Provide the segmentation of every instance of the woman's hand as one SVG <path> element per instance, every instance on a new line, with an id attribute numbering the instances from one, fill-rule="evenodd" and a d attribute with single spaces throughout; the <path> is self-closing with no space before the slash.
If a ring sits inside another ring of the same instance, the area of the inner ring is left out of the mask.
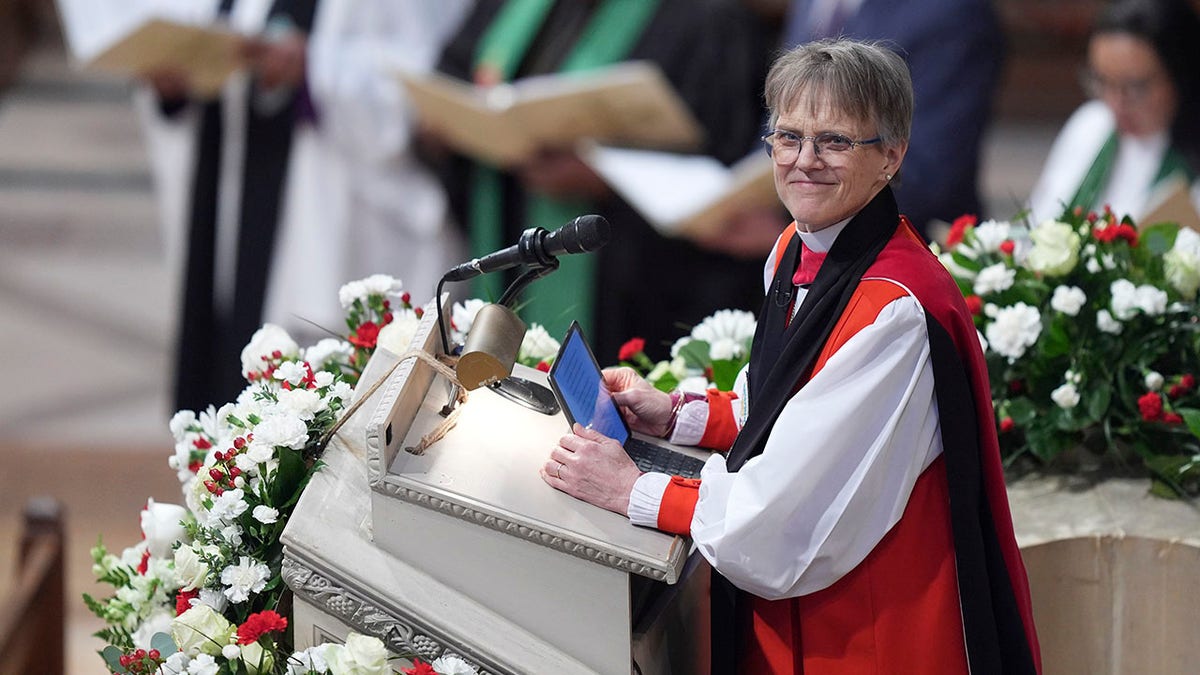
<path id="1" fill-rule="evenodd" d="M 540 475 L 547 484 L 576 498 L 627 517 L 630 497 L 634 484 L 642 474 L 618 442 L 599 433 L 575 423 L 572 433 L 561 438 L 558 446 L 552 451 L 550 459 L 540 471 Z"/>
<path id="2" fill-rule="evenodd" d="M 248 38 L 242 43 L 241 54 L 257 76 L 259 82 L 264 89 L 273 89 L 281 86 L 296 87 L 305 78 L 307 38 L 303 32 L 293 31 L 281 37 L 269 38 Z"/>
<path id="3" fill-rule="evenodd" d="M 514 168 L 524 187 L 537 193 L 555 198 L 571 198 L 602 199 L 610 193 L 606 183 L 571 150 L 544 149 L 523 163 Z"/>
<path id="4" fill-rule="evenodd" d="M 665 437 L 670 430 L 672 403 L 670 395 L 655 388 L 633 370 L 627 367 L 605 369 L 602 373 L 606 387 L 612 392 L 613 400 L 621 407 L 623 416 L 633 430 L 657 437 Z"/>

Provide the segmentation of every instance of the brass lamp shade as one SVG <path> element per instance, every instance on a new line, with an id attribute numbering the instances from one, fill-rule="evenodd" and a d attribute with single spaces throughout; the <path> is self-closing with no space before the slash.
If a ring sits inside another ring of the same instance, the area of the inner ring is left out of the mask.
<path id="1" fill-rule="evenodd" d="M 502 380 L 510 375 L 526 330 L 525 324 L 511 309 L 497 304 L 487 304 L 479 310 L 472 324 L 462 353 L 457 363 L 456 373 L 461 384 L 468 390 L 473 390 Z"/>

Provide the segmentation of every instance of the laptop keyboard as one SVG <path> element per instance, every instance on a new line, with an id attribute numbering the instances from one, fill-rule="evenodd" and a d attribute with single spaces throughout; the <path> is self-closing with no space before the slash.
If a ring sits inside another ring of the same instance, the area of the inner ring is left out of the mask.
<path id="1" fill-rule="evenodd" d="M 690 478 L 698 478 L 705 461 L 630 436 L 624 446 L 626 451 L 639 469 L 645 472 L 658 472 Z"/>

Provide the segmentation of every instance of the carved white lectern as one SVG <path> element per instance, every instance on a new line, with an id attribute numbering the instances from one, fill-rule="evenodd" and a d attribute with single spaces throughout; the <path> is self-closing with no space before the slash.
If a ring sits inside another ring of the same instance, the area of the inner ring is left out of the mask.
<path id="1" fill-rule="evenodd" d="M 379 349 L 364 374 L 360 393 L 387 372 L 387 378 L 336 436 L 284 533 L 284 578 L 295 593 L 294 629 L 297 648 L 344 637 L 350 630 L 376 635 L 397 652 L 415 652 L 428 661 L 446 652 L 460 655 L 487 673 L 706 673 L 708 568 L 687 570 L 688 540 L 630 525 L 627 519 L 576 500 L 547 486 L 537 473 L 568 426 L 561 413 L 551 416 L 522 407 L 486 388 L 471 392 L 450 432 L 418 456 L 406 450 L 439 424 L 450 393 L 447 380 L 421 359 L 399 357 Z M 431 307 L 413 344 L 432 354 L 442 349 Z M 545 383 L 544 374 L 517 365 L 514 375 Z"/>

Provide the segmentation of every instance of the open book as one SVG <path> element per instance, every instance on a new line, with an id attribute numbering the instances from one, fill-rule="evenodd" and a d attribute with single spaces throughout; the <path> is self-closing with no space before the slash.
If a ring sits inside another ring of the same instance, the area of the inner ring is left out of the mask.
<path id="1" fill-rule="evenodd" d="M 772 161 L 764 152 L 754 152 L 729 168 L 713 157 L 608 147 L 596 144 L 581 144 L 579 156 L 657 230 L 666 236 L 716 233 L 729 218 L 746 209 L 778 205 L 778 198 L 774 187 Z"/>
<path id="2" fill-rule="evenodd" d="M 685 149 L 696 148 L 703 139 L 703 130 L 657 66 L 647 62 L 627 62 L 601 69 L 531 77 L 492 87 L 480 87 L 436 73 L 420 74 L 401 72 L 399 76 L 422 121 L 445 139 L 453 149 L 482 161 L 502 166 L 521 162 L 543 146 L 569 147 L 581 139 L 595 139 L 610 143 L 643 147 Z"/>
<path id="3" fill-rule="evenodd" d="M 57 0 L 67 44 L 76 63 L 83 68 L 135 77 L 159 70 L 175 70 L 187 74 L 193 92 L 200 97 L 216 96 L 226 79 L 242 66 L 238 55 L 239 35 L 228 27 L 193 21 L 196 17 L 187 16 L 156 0 Z"/>

